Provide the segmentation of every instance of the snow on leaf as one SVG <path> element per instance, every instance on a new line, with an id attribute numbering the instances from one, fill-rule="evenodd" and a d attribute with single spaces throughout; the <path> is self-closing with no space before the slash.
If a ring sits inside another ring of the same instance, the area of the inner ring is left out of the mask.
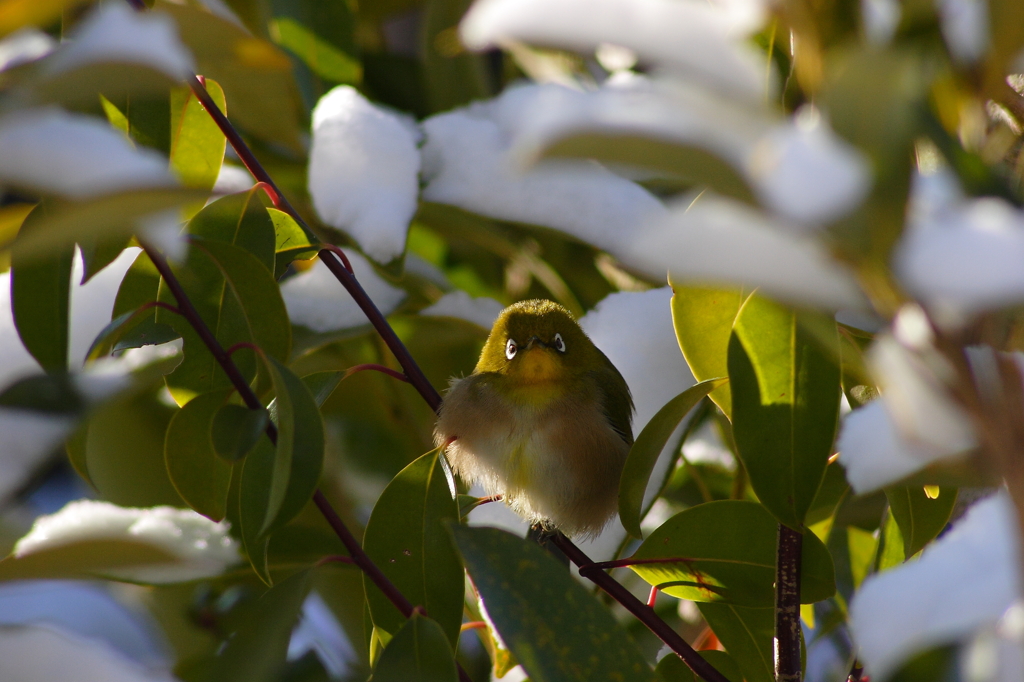
<path id="1" fill-rule="evenodd" d="M 427 139 L 423 151 L 423 171 L 427 185 L 423 192 L 423 199 L 452 205 L 493 218 L 552 227 L 614 253 L 616 248 L 628 235 L 631 228 L 650 216 L 663 213 L 663 207 L 655 197 L 638 185 L 616 175 L 597 163 L 588 161 L 545 161 L 525 171 L 509 152 L 517 113 L 528 107 L 532 97 L 543 97 L 547 91 L 536 88 L 513 88 L 494 100 L 473 105 L 429 118 L 423 124 Z"/>
<path id="2" fill-rule="evenodd" d="M 420 162 L 417 131 L 396 115 L 372 104 L 351 86 L 338 86 L 321 98 L 313 112 L 313 132 L 309 169 L 309 190 L 318 214 L 325 222 L 350 234 L 360 245 L 365 253 L 378 262 L 387 262 L 403 254 L 408 223 L 416 211 Z"/>
<path id="3" fill-rule="evenodd" d="M 175 79 L 183 79 L 196 69 L 192 54 L 179 39 L 176 25 L 171 18 L 158 12 L 136 12 L 125 3 L 104 3 L 92 12 L 77 28 L 73 36 L 56 51 L 46 65 L 46 70 L 51 74 L 62 73 L 92 63 L 114 61 L 142 64 L 160 70 Z"/>
<path id="4" fill-rule="evenodd" d="M 74 680 L 78 682 L 176 682 L 177 678 L 161 666 L 148 666 L 128 658 L 109 644 L 92 637 L 86 638 L 50 624 L 1 628 L 0 633 L 0 672 L 7 679 L 23 682 L 50 682 L 54 680 Z"/>
<path id="5" fill-rule="evenodd" d="M 609 43 L 635 52 L 641 61 L 673 70 L 728 93 L 752 99 L 764 97 L 764 68 L 753 51 L 740 41 L 763 22 L 765 8 L 759 3 L 714 3 L 668 0 L 479 0 L 468 12 L 460 27 L 462 39 L 469 48 L 478 50 L 518 42 L 571 49 L 583 53 L 592 53 L 603 44 Z"/>
<path id="6" fill-rule="evenodd" d="M 308 270 L 286 280 L 281 285 L 281 293 L 292 322 L 306 327 L 316 332 L 324 332 L 361 326 L 368 323 L 365 315 L 326 266 L 319 260 Z M 352 250 L 345 250 L 357 278 L 367 293 L 384 315 L 392 312 L 405 297 L 404 291 L 389 284 L 376 273 L 366 259 Z"/>
<path id="7" fill-rule="evenodd" d="M 973 315 L 1024 301 L 1024 271 L 1019 266 L 1024 260 L 1024 213 L 999 198 L 988 197 L 961 202 L 951 202 L 919 208 L 920 219 L 912 220 L 896 250 L 894 269 L 906 288 L 927 306 L 940 323 L 955 325 L 968 321 Z"/>
<path id="8" fill-rule="evenodd" d="M 925 550 L 919 559 L 868 578 L 852 599 L 850 611 L 852 629 L 866 673 L 873 679 L 883 679 L 901 663 L 927 648 L 964 639 L 983 626 L 995 624 L 1019 596 L 1018 536 L 1013 505 L 1008 495 L 1003 491 L 978 503 L 946 534 Z"/>
<path id="9" fill-rule="evenodd" d="M 420 315 L 458 318 L 475 324 L 489 331 L 504 306 L 494 299 L 487 297 L 473 297 L 460 289 L 447 294 L 430 306 L 420 311 Z"/>
<path id="10" fill-rule="evenodd" d="M 55 514 L 37 517 L 29 533 L 17 542 L 12 554 L 19 558 L 38 552 L 86 540 L 122 540 L 149 544 L 179 559 L 173 564 L 144 566 L 106 571 L 111 575 L 130 580 L 149 582 L 178 582 L 220 575 L 228 566 L 240 561 L 237 542 L 228 534 L 229 524 L 215 522 L 191 510 L 184 510 L 165 506 L 149 508 L 127 508 L 100 501 L 78 500 L 69 503 Z"/>
<path id="11" fill-rule="evenodd" d="M 137 149 L 119 132 L 106 123 L 90 116 L 69 113 L 53 107 L 21 110 L 0 119 L 0 183 L 7 183 L 76 198 L 82 198 L 128 188 L 174 186 L 176 182 L 169 172 L 167 159 L 157 152 L 146 148 Z"/>
<path id="12" fill-rule="evenodd" d="M 44 56 L 52 51 L 56 45 L 56 41 L 47 34 L 33 27 L 26 27 L 0 40 L 0 72 Z"/>
<path id="13" fill-rule="evenodd" d="M 949 49 L 956 61 L 969 64 L 978 60 L 987 50 L 990 38 L 989 31 L 989 12 L 988 3 L 983 0 L 936 0 L 935 4 L 939 12 L 942 34 Z"/>
<path id="14" fill-rule="evenodd" d="M 618 255 L 624 263 L 653 277 L 662 277 L 670 270 L 675 281 L 760 287 L 765 294 L 789 303 L 833 310 L 845 308 L 860 309 L 866 305 L 850 270 L 832 258 L 818 240 L 799 234 L 791 227 L 775 221 L 739 202 L 705 194 L 673 203 L 664 219 L 652 222 L 632 237 Z"/>
<path id="15" fill-rule="evenodd" d="M 836 136 L 813 107 L 804 107 L 786 124 L 777 127 L 755 145 L 747 157 L 746 170 L 764 204 L 781 215 L 802 224 L 813 224 L 831 221 L 849 212 L 864 198 L 870 185 L 868 163 L 859 152 Z"/>

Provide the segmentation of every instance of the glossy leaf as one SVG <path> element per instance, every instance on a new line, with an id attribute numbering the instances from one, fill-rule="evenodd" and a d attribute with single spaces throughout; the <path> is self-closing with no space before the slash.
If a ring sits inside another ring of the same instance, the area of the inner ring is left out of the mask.
<path id="1" fill-rule="evenodd" d="M 301 608 L 309 592 L 311 583 L 310 571 L 300 571 L 268 590 L 253 604 L 247 607 L 244 618 L 240 619 L 241 625 L 211 663 L 208 678 L 220 682 L 272 682 L 280 679 L 279 674 L 285 664 L 292 632 L 299 619 Z"/>
<path id="2" fill-rule="evenodd" d="M 171 117 L 170 168 L 185 187 L 210 190 L 214 186 L 222 165 L 226 144 L 226 138 L 189 87 L 183 86 L 171 90 L 170 109 Z M 205 86 L 212 99 L 226 115 L 227 109 L 223 90 L 216 81 L 206 78 Z"/>
<path id="3" fill-rule="evenodd" d="M 268 585 L 273 584 L 269 570 L 268 555 L 269 536 L 261 532 L 266 515 L 268 500 L 268 493 L 273 477 L 275 454 L 275 449 L 268 437 L 261 437 L 254 448 L 243 461 L 238 490 L 238 506 L 239 530 L 244 550 L 255 573 Z"/>
<path id="4" fill-rule="evenodd" d="M 113 95 L 107 91 L 107 95 L 100 95 L 100 102 L 105 115 L 112 126 L 121 131 L 136 145 L 153 149 L 165 156 L 169 156 L 171 147 L 171 116 L 170 93 L 173 87 L 167 87 L 153 93 L 135 93 L 119 98 L 115 97 L 116 103 L 110 99 Z"/>
<path id="5" fill-rule="evenodd" d="M 181 40 L 196 58 L 198 72 L 218 81 L 232 107 L 232 123 L 260 137 L 299 151 L 298 93 L 292 74 L 292 64 L 287 55 L 271 43 L 254 36 L 241 26 L 196 7 L 176 4 L 160 0 L 154 4 L 154 10 L 170 15 L 177 23 Z"/>
<path id="6" fill-rule="evenodd" d="M 160 285 L 160 276 L 152 262 L 145 252 L 140 252 L 123 277 L 116 296 L 111 316 L 115 320 L 135 311 L 143 305 L 158 300 Z M 108 333 L 111 328 L 109 324 L 101 334 Z"/>
<path id="7" fill-rule="evenodd" d="M 155 322 L 153 309 L 127 312 L 115 318 L 103 328 L 94 340 L 86 355 L 86 360 L 94 360 L 120 350 L 164 343 L 181 337 L 170 325 Z"/>
<path id="8" fill-rule="evenodd" d="M 696 677 L 690 668 L 676 655 L 670 652 L 660 659 L 655 669 L 655 673 L 665 682 L 699 682 L 702 678 Z M 737 664 L 729 654 L 723 651 L 713 650 L 698 651 L 700 656 L 706 660 L 730 682 L 743 682 L 743 677 L 739 670 Z"/>
<path id="9" fill-rule="evenodd" d="M 211 436 L 215 418 L 232 393 L 231 389 L 223 389 L 198 396 L 190 401 L 173 415 L 167 430 L 164 447 L 164 453 L 168 474 L 174 487 L 191 508 L 216 522 L 225 518 L 228 492 L 232 473 L 232 466 L 216 454 Z"/>
<path id="10" fill-rule="evenodd" d="M 686 286 L 673 282 L 670 275 L 669 282 L 673 290 L 671 306 L 676 337 L 693 375 L 699 381 L 728 375 L 727 352 L 732 328 L 742 306 L 750 295 L 742 290 L 722 290 L 704 287 Z M 732 404 L 730 386 L 726 384 L 713 391 L 710 397 L 727 416 L 731 416 Z"/>
<path id="11" fill-rule="evenodd" d="M 274 269 L 275 227 L 267 208 L 269 201 L 261 189 L 254 187 L 246 191 L 225 196 L 209 204 L 189 222 L 188 234 L 204 239 L 232 244 L 246 250 L 253 256 L 269 271 Z"/>
<path id="12" fill-rule="evenodd" d="M 904 552 L 904 541 L 900 527 L 891 512 L 886 514 L 885 521 L 880 530 L 875 559 L 875 571 L 881 572 L 898 566 L 904 562 L 907 558 Z"/>
<path id="13" fill-rule="evenodd" d="M 433 620 L 414 613 L 400 628 L 386 645 L 377 662 L 373 676 L 374 682 L 456 682 L 457 671 L 452 649 L 441 626 Z"/>
<path id="14" fill-rule="evenodd" d="M 733 409 L 733 431 L 738 453 L 748 473 L 751 485 L 761 502 L 783 523 L 795 529 L 800 529 L 820 485 L 830 456 L 837 426 L 840 397 L 840 373 L 838 367 L 821 348 L 820 341 L 809 340 L 798 323 L 797 314 L 767 299 L 754 295 L 743 305 L 729 342 L 728 362 Z"/>
<path id="15" fill-rule="evenodd" d="M 284 2 L 279 1 L 269 3 L 274 16 L 271 22 L 271 31 L 277 43 L 298 57 L 307 68 L 318 78 L 325 82 L 311 94 L 317 99 L 331 86 L 337 84 L 358 84 L 362 75 L 362 67 L 358 58 L 355 35 L 356 18 L 347 2 L 324 2 L 320 0 L 307 0 Z"/>
<path id="16" fill-rule="evenodd" d="M 274 268 L 275 278 L 280 278 L 289 264 L 294 260 L 308 259 L 315 256 L 319 247 L 319 240 L 295 221 L 291 216 L 284 212 L 273 208 L 268 208 L 267 211 L 273 223 L 276 238 L 275 249 L 275 264 Z"/>
<path id="17" fill-rule="evenodd" d="M 656 677 L 629 636 L 607 608 L 585 587 L 570 575 L 564 566 L 533 543 L 497 529 L 453 526 L 452 531 L 467 568 L 491 620 L 516 658 L 535 682 L 570 682 L 653 681 Z"/>
<path id="18" fill-rule="evenodd" d="M 774 682 L 774 645 L 775 611 L 773 607 L 761 608 L 753 608 L 741 607 L 729 604 L 704 602 L 698 603 L 698 607 L 708 624 L 731 656 L 746 682 Z"/>
<path id="19" fill-rule="evenodd" d="M 307 387 L 293 372 L 272 357 L 266 357 L 264 362 L 274 388 L 275 398 L 269 407 L 270 416 L 278 428 L 278 434 L 273 465 L 260 535 L 284 524 L 296 515 L 311 497 L 317 486 L 323 465 L 324 447 L 324 429 L 317 403 Z M 247 483 L 243 477 L 243 487 Z"/>
<path id="20" fill-rule="evenodd" d="M 636 439 L 630 450 L 620 479 L 619 500 L 619 514 L 623 525 L 629 533 L 638 538 L 643 538 L 640 524 L 644 497 L 648 483 L 658 458 L 681 421 L 699 401 L 715 389 L 725 384 L 729 380 L 722 378 L 701 382 L 687 389 L 664 405 L 648 423 Z"/>
<path id="21" fill-rule="evenodd" d="M 414 461 L 395 476 L 378 498 L 365 530 L 363 544 L 367 553 L 404 595 L 415 605 L 422 605 L 430 616 L 439 623 L 452 646 L 457 644 L 463 609 L 464 583 L 461 563 L 446 529 L 446 524 L 458 521 L 458 509 L 437 448 Z M 370 614 L 375 626 L 389 633 L 396 633 L 404 618 L 385 596 L 364 578 Z"/>
<path id="22" fill-rule="evenodd" d="M 18 334 L 24 346 L 42 367 L 49 372 L 66 371 L 68 365 L 70 279 L 74 254 L 73 244 L 54 245 L 46 258 L 27 259 L 18 251 L 14 252 L 11 265 L 11 307 Z M 19 239 L 39 234 L 45 229 L 43 224 L 50 207 L 41 203 L 28 215 L 19 233 Z"/>
<path id="23" fill-rule="evenodd" d="M 733 197 L 756 205 L 756 200 L 750 187 L 739 170 L 715 154 L 698 146 L 661 139 L 656 140 L 635 135 L 600 132 L 585 132 L 570 135 L 554 142 L 544 150 L 544 156 L 595 159 L 610 163 L 651 169 L 662 173 L 682 183 L 706 187 L 721 195 Z"/>
<path id="24" fill-rule="evenodd" d="M 83 272 L 81 280 L 83 285 L 117 258 L 129 244 L 130 239 L 126 236 L 113 240 L 102 239 L 80 240 L 79 245 L 83 262 Z"/>
<path id="25" fill-rule="evenodd" d="M 224 404 L 217 411 L 211 426 L 211 436 L 213 448 L 216 454 L 223 459 L 232 462 L 240 460 L 253 449 L 269 423 L 269 416 L 265 409 L 254 410 L 242 405 Z"/>
<path id="26" fill-rule="evenodd" d="M 774 604 L 777 523 L 762 505 L 752 501 L 724 500 L 699 505 L 678 513 L 653 532 L 630 559 L 648 561 L 631 566 L 632 570 L 651 585 L 660 585 L 664 592 L 677 597 L 702 602 L 724 602 L 745 606 L 769 606 Z M 811 532 L 803 535 L 801 602 L 810 603 L 829 598 L 835 591 L 834 569 L 827 549 Z"/>
<path id="27" fill-rule="evenodd" d="M 898 525 L 902 535 L 905 556 L 909 558 L 915 555 L 944 529 L 950 518 L 958 496 L 957 488 L 944 487 L 940 488 L 938 497 L 932 500 L 920 486 L 898 486 L 884 489 L 892 517 Z"/>

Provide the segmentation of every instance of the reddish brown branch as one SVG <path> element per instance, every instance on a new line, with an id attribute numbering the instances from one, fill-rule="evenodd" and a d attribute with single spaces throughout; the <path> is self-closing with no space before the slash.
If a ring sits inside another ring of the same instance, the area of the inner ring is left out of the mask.
<path id="1" fill-rule="evenodd" d="M 247 342 L 240 342 L 233 345 L 226 350 L 226 353 L 231 357 L 238 349 L 247 348 L 252 350 L 260 356 L 262 353 L 261 349 L 253 343 Z"/>
<path id="2" fill-rule="evenodd" d="M 693 559 L 685 557 L 665 557 L 661 558 L 653 558 L 645 559 L 627 558 L 602 562 L 594 562 L 587 570 L 599 569 L 603 570 L 640 565 L 674 563 L 682 563 L 689 564 L 693 562 Z"/>
<path id="3" fill-rule="evenodd" d="M 408 377 L 402 373 L 382 365 L 371 363 L 363 363 L 365 364 L 356 365 L 347 369 L 344 374 L 343 379 L 362 371 L 376 371 L 387 375 L 399 380 L 409 383 Z"/>
<path id="4" fill-rule="evenodd" d="M 776 661 L 776 682 L 800 682 L 802 678 L 800 609 L 801 562 L 803 534 L 791 529 L 783 524 L 779 524 L 778 530 L 775 603 Z"/>

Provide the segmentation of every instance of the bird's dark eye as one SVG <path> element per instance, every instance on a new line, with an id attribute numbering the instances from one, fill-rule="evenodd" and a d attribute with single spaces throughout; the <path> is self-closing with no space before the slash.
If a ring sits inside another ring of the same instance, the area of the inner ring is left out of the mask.
<path id="1" fill-rule="evenodd" d="M 508 360 L 512 360 L 515 356 L 517 352 L 518 348 L 516 343 L 513 339 L 509 338 L 507 341 L 505 352 Z"/>
<path id="2" fill-rule="evenodd" d="M 562 353 L 566 352 L 566 347 L 561 335 L 556 333 L 554 338 L 553 345 L 556 350 Z"/>

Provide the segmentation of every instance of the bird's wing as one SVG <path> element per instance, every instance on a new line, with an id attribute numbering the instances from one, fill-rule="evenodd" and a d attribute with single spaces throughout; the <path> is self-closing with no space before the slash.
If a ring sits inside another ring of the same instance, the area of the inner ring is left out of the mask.
<path id="1" fill-rule="evenodd" d="M 627 445 L 632 445 L 634 440 L 631 427 L 634 405 L 628 385 L 617 369 L 605 355 L 600 353 L 604 362 L 601 368 L 593 372 L 594 378 L 600 390 L 600 400 L 602 409 L 609 423 Z"/>

